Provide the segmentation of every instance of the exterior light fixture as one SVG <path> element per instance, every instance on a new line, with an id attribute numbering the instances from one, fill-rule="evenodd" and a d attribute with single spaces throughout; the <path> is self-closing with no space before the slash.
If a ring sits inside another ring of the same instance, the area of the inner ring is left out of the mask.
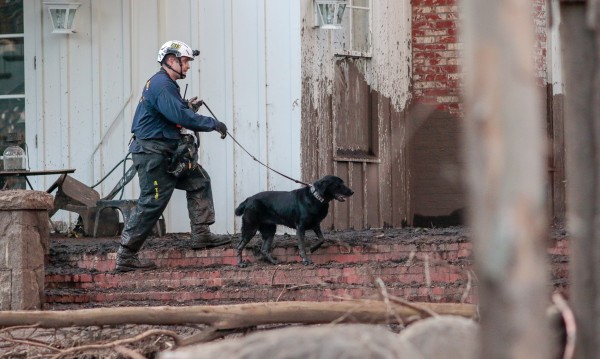
<path id="1" fill-rule="evenodd" d="M 315 26 L 324 29 L 342 29 L 342 18 L 347 4 L 346 0 L 314 0 Z"/>
<path id="2" fill-rule="evenodd" d="M 65 2 L 44 2 L 48 9 L 52 20 L 53 28 L 52 33 L 58 33 L 67 34 L 74 33 L 73 28 L 73 23 L 76 12 L 81 3 Z"/>

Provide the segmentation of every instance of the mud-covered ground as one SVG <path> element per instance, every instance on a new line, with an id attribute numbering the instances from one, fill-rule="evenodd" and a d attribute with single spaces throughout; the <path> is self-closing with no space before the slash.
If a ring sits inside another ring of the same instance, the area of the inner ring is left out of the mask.
<path id="1" fill-rule="evenodd" d="M 326 241 L 323 247 L 340 244 L 350 246 L 367 247 L 375 243 L 381 244 L 401 242 L 405 244 L 440 244 L 450 240 L 455 241 L 470 241 L 470 230 L 465 225 L 445 228 L 401 228 L 331 231 L 324 231 Z M 69 237 L 63 234 L 51 234 L 50 251 L 51 264 L 55 273 L 62 266 L 69 266 L 60 258 L 63 256 L 83 253 L 88 254 L 104 255 L 116 251 L 119 244 L 120 237 L 105 237 L 101 238 L 81 237 L 77 238 Z M 145 243 L 143 249 L 189 249 L 192 244 L 190 233 L 169 233 L 161 237 L 151 236 Z M 297 247 L 297 243 L 293 229 L 277 236 L 273 244 L 273 248 L 282 247 Z M 562 224 L 551 225 L 548 235 L 548 240 L 559 239 L 568 236 Z M 257 251 L 261 241 L 258 233 L 245 249 Z M 240 239 L 240 234 L 224 235 L 232 238 L 231 248 L 235 248 Z M 317 238 L 310 231 L 307 235 L 307 245 L 317 242 Z"/>
<path id="2" fill-rule="evenodd" d="M 324 246 L 339 244 L 350 246 L 368 246 L 375 243 L 391 243 L 401 241 L 406 244 L 426 243 L 430 244 L 444 242 L 445 238 L 460 238 L 467 241 L 469 232 L 468 228 L 461 226 L 445 228 L 402 228 L 332 231 L 323 231 L 326 239 Z M 120 237 L 103 237 L 99 238 L 83 237 L 70 237 L 64 234 L 54 233 L 50 235 L 50 243 L 51 257 L 55 258 L 53 265 L 60 266 L 60 255 L 69 254 L 92 254 L 103 255 L 116 251 L 119 244 Z M 191 248 L 192 242 L 189 233 L 168 233 L 161 237 L 151 236 L 145 243 L 143 249 L 179 249 L 183 250 Z M 295 231 L 291 230 L 282 234 L 277 235 L 273 243 L 273 248 L 282 247 L 297 247 Z M 251 241 L 246 248 L 250 250 L 257 248 L 261 244 L 260 234 L 257 234 Z M 231 248 L 235 248 L 240 239 L 241 234 L 219 235 L 219 236 L 232 238 Z M 307 235 L 307 244 L 313 244 L 318 240 L 310 231 Z"/>

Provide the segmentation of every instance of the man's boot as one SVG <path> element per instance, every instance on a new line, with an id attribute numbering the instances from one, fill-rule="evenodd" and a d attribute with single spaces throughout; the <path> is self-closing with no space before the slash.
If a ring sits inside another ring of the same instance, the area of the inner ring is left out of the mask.
<path id="1" fill-rule="evenodd" d="M 140 259 L 138 254 L 123 246 L 120 246 L 117 252 L 116 263 L 116 271 L 121 272 L 127 272 L 137 270 L 146 270 L 153 269 L 157 267 L 155 263 L 149 260 Z"/>
<path id="2" fill-rule="evenodd" d="M 218 236 L 211 233 L 208 225 L 192 225 L 192 232 L 191 236 L 192 242 L 191 249 L 203 249 L 217 247 L 230 244 L 232 239 L 227 236 Z"/>

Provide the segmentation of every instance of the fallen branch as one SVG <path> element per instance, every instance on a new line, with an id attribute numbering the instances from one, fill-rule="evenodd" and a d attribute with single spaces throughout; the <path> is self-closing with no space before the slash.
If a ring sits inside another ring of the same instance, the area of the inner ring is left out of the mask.
<path id="1" fill-rule="evenodd" d="M 376 284 L 380 287 L 381 293 L 380 293 L 383 298 L 383 300 L 389 313 L 395 316 L 398 323 L 404 325 L 406 321 L 393 311 L 389 298 L 389 294 L 385 285 L 382 279 L 378 277 L 378 278 L 375 279 Z"/>
<path id="2" fill-rule="evenodd" d="M 284 286 L 282 290 L 276 299 L 275 302 L 279 302 L 280 298 L 288 291 L 311 286 L 314 286 L 314 284 L 306 284 L 298 285 L 287 287 L 288 286 L 284 284 Z"/>
<path id="3" fill-rule="evenodd" d="M 131 359 L 146 359 L 146 357 L 145 357 L 134 350 L 121 346 L 117 346 L 113 347 L 114 351 L 122 355 Z"/>
<path id="4" fill-rule="evenodd" d="M 9 332 L 22 329 L 27 329 L 38 328 L 38 325 L 36 324 L 31 324 L 33 325 L 14 326 L 7 327 L 2 329 L 0 329 L 0 334 L 5 332 Z"/>
<path id="5" fill-rule="evenodd" d="M 205 330 L 200 333 L 195 334 L 181 340 L 179 346 L 185 346 L 202 343 L 210 342 L 216 339 L 224 338 L 226 336 L 234 333 L 247 332 L 249 328 L 237 329 L 232 329 L 222 330 L 211 328 Z"/>
<path id="6" fill-rule="evenodd" d="M 175 342 L 176 347 L 181 343 L 181 338 L 175 333 L 171 331 L 165 330 L 155 329 L 157 330 L 149 330 L 136 336 L 131 338 L 123 339 L 111 342 L 102 344 L 93 344 L 80 346 L 67 349 L 62 351 L 58 354 L 52 357 L 52 359 L 58 359 L 68 354 L 78 353 L 93 350 L 95 351 L 104 349 L 117 348 L 123 352 L 122 345 L 128 344 L 135 343 L 144 339 L 150 336 L 161 335 L 171 337 Z"/>
<path id="7" fill-rule="evenodd" d="M 328 323 L 338 321 L 357 323 L 394 323 L 396 316 L 405 317 L 422 314 L 424 309 L 438 314 L 471 317 L 476 314 L 476 306 L 471 304 L 445 303 L 412 303 L 413 307 L 398 303 L 392 298 L 391 308 L 381 301 L 304 302 L 272 302 L 230 305 L 173 307 L 168 306 L 150 307 L 131 307 L 86 309 L 66 311 L 0 311 L 0 327 L 27 325 L 36 325 L 42 328 L 55 328 L 75 326 L 97 326 L 123 324 L 172 325 L 185 324 L 202 324 L 209 325 L 217 329 L 231 329 L 270 324 L 289 324 L 293 323 L 310 324 Z"/>
<path id="8" fill-rule="evenodd" d="M 420 304 L 413 303 L 402 298 L 390 295 L 389 299 L 397 304 L 400 304 L 416 311 L 425 317 L 434 317 L 440 314 L 448 314 L 446 313 L 437 313 L 429 308 Z M 473 317 L 475 313 L 474 313 L 468 317 Z"/>
<path id="9" fill-rule="evenodd" d="M 558 310 L 561 314 L 561 317 L 564 323 L 565 329 L 566 340 L 565 347 L 563 353 L 562 359 L 572 359 L 574 355 L 575 346 L 576 342 L 576 335 L 577 327 L 575 318 L 574 314 L 572 310 L 569 306 L 566 300 L 558 293 L 554 293 L 552 297 L 552 301 Z"/>
<path id="10" fill-rule="evenodd" d="M 38 347 L 46 349 L 50 351 L 56 352 L 60 352 L 60 349 L 58 349 L 49 345 L 40 342 L 35 340 L 21 339 L 12 338 L 8 337 L 1 338 L 8 342 L 16 344 L 21 344 L 25 345 Z"/>

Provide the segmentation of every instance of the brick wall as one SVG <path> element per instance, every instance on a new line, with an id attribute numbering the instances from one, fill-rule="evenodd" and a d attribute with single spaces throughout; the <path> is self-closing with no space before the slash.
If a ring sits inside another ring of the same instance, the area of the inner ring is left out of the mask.
<path id="1" fill-rule="evenodd" d="M 464 71 L 461 58 L 463 47 L 460 36 L 459 0 L 411 0 L 412 10 L 412 105 L 423 104 L 431 104 L 434 108 L 427 106 L 413 106 L 410 120 L 414 127 L 409 146 L 411 182 L 411 215 L 436 216 L 446 216 L 466 206 L 463 184 L 462 133 L 461 120 L 464 108 L 461 100 L 462 90 L 461 83 Z M 532 60 L 542 95 L 542 100 L 545 101 L 547 80 L 546 57 L 547 40 L 546 35 L 546 9 L 545 0 L 531 0 L 532 24 L 535 30 L 535 42 Z"/>
<path id="2" fill-rule="evenodd" d="M 436 104 L 438 109 L 454 114 L 460 114 L 462 107 L 459 96 L 460 95 L 461 67 L 460 50 L 462 45 L 459 40 L 459 21 L 457 0 L 412 0 L 412 35 L 413 57 L 413 94 L 415 101 Z"/>
<path id="3" fill-rule="evenodd" d="M 370 233 L 364 237 L 364 242 L 347 246 L 330 245 L 313 254 L 314 267 L 300 265 L 295 242 L 275 243 L 274 255 L 283 262 L 278 266 L 257 262 L 252 253 L 256 247 L 245 252 L 245 257 L 253 262 L 248 268 L 237 268 L 234 249 L 189 250 L 159 239 L 149 244 L 149 248 L 143 251 L 142 256 L 156 261 L 160 269 L 154 271 L 122 273 L 113 272 L 115 252 L 95 250 L 92 245 L 78 253 L 68 250 L 68 246 L 57 244 L 52 245 L 51 257 L 56 258 L 46 268 L 46 309 L 125 305 L 152 305 L 217 304 L 269 301 L 333 301 L 345 298 L 362 299 L 380 298 L 381 290 L 374 279 L 379 278 L 384 282 L 389 294 L 413 301 L 477 303 L 477 281 L 472 271 L 471 243 L 463 236 L 447 235 L 425 235 L 408 240 L 404 240 L 400 229 L 397 235 L 383 237 Z M 551 240 L 548 251 L 552 267 L 550 274 L 555 289 L 565 292 L 567 288 L 568 268 L 567 254 L 569 241 L 564 237 Z"/>
<path id="4" fill-rule="evenodd" d="M 532 0 L 532 12 L 534 24 L 535 37 L 534 56 L 534 70 L 540 86 L 543 87 L 548 83 L 548 74 L 546 60 L 547 62 L 547 29 L 548 25 L 546 4 L 548 0 Z"/>
<path id="5" fill-rule="evenodd" d="M 460 24 L 458 4 L 458 0 L 412 0 L 413 89 L 413 93 L 415 101 L 436 104 L 438 109 L 457 115 L 462 115 L 462 106 L 460 102 L 461 60 L 461 54 L 462 44 L 459 37 L 459 28 Z M 546 0 L 532 0 L 532 8 L 533 24 L 535 29 L 534 62 L 535 73 L 541 87 L 547 83 L 546 53 L 547 43 L 546 29 L 547 25 Z"/>

